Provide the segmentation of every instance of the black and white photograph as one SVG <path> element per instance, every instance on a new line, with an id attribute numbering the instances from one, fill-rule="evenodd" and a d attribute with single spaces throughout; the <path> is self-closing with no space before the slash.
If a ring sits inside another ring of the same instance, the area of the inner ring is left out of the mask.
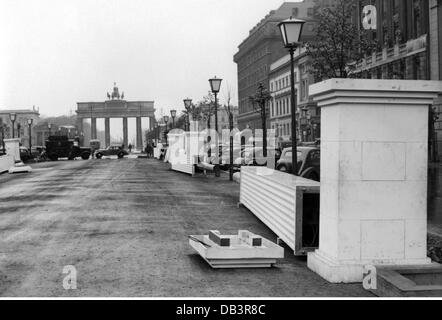
<path id="1" fill-rule="evenodd" d="M 275 319 L 271 301 L 322 300 L 367 300 L 372 301 L 416 299 L 435 300 L 442 298 L 442 65 L 442 0 L 148 0 L 0 0 L 0 300 L 169 300 L 167 311 L 177 319 L 227 319 L 231 317 Z"/>

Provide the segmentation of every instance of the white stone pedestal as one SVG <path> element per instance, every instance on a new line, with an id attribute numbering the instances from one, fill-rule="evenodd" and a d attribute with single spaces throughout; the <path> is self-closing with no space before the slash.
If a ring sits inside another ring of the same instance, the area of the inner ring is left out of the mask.
<path id="1" fill-rule="evenodd" d="M 310 94 L 321 109 L 321 176 L 320 199 L 320 242 L 319 249 L 308 255 L 308 267 L 330 282 L 362 282 L 364 265 L 409 265 L 431 263 L 426 254 L 427 218 L 427 187 L 428 109 L 438 92 L 442 92 L 442 82 L 424 81 L 332 79 L 310 86 Z"/>
<path id="2" fill-rule="evenodd" d="M 15 161 L 21 161 L 20 155 L 20 151 L 19 147 L 20 139 L 16 138 L 12 138 L 14 139 L 4 139 L 5 146 L 6 152 L 7 155 L 11 155 L 13 156 Z"/>

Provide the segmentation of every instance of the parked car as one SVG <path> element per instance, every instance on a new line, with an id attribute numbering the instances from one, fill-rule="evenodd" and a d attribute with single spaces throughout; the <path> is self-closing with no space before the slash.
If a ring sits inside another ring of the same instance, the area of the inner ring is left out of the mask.
<path id="1" fill-rule="evenodd" d="M 305 178 L 317 181 L 320 181 L 320 149 L 315 147 L 297 147 L 297 161 L 298 159 L 297 169 L 298 175 Z M 276 169 L 280 171 L 287 172 L 292 172 L 292 148 L 287 148 L 282 151 L 281 157 L 276 165 Z"/>
<path id="2" fill-rule="evenodd" d="M 45 152 L 46 148 L 43 146 L 32 146 L 31 148 L 31 152 L 32 156 L 36 157 L 39 156 L 44 152 Z"/>
<path id="3" fill-rule="evenodd" d="M 27 147 L 21 146 L 19 147 L 20 157 L 23 162 L 26 162 L 32 159 L 34 159 L 33 158 Z"/>
<path id="4" fill-rule="evenodd" d="M 118 158 L 123 158 L 124 156 L 129 154 L 127 150 L 126 150 L 120 145 L 112 145 L 104 149 L 100 149 L 96 151 L 95 156 L 97 159 L 101 159 L 104 156 L 118 155 Z"/>
<path id="5" fill-rule="evenodd" d="M 241 154 L 241 156 L 236 158 L 234 162 L 234 166 L 238 169 L 240 166 L 245 165 L 266 166 L 267 162 L 263 154 L 263 147 L 256 147 L 250 146 L 252 147 L 245 148 Z M 278 148 L 267 148 L 267 157 L 275 157 L 275 162 L 278 161 L 281 155 L 281 150 Z"/>
<path id="6" fill-rule="evenodd" d="M 228 145 L 223 147 L 220 158 L 220 166 L 222 170 L 225 170 L 229 168 L 230 164 L 230 146 Z M 241 149 L 242 149 L 240 145 L 234 145 L 233 148 L 233 162 L 239 157 L 241 153 Z"/>

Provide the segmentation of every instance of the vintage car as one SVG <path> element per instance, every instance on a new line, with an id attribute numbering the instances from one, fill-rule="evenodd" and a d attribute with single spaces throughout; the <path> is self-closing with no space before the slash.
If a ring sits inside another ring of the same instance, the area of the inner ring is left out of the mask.
<path id="1" fill-rule="evenodd" d="M 316 181 L 320 181 L 320 149 L 315 147 L 297 147 L 297 158 L 298 162 L 297 167 L 297 172 L 299 176 Z M 276 169 L 280 171 L 287 172 L 292 172 L 292 148 L 287 148 L 282 151 L 281 157 L 278 161 L 276 165 Z"/>
<path id="2" fill-rule="evenodd" d="M 23 162 L 26 162 L 32 159 L 33 158 L 27 147 L 21 146 L 19 147 L 20 157 Z"/>
<path id="3" fill-rule="evenodd" d="M 100 149 L 95 152 L 95 156 L 97 159 L 101 159 L 104 156 L 108 156 L 117 155 L 119 159 L 120 158 L 123 158 L 124 156 L 130 154 L 121 146 L 123 145 L 111 145 L 105 149 Z"/>
<path id="4" fill-rule="evenodd" d="M 61 135 L 57 135 L 53 136 L 49 136 L 46 142 L 45 147 L 46 151 L 45 153 L 50 160 L 56 161 L 60 158 L 67 158 L 70 160 L 80 157 L 84 160 L 88 160 L 91 154 L 91 149 L 87 147 L 80 147 L 78 139 L 71 139 L 67 136 Z"/>

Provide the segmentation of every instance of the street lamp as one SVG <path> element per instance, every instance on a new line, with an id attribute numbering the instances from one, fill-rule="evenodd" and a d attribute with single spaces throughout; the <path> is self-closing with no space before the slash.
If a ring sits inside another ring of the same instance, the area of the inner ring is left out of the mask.
<path id="1" fill-rule="evenodd" d="M 253 96 L 248 97 L 252 103 L 254 109 L 260 112 L 262 124 L 263 136 L 263 156 L 267 158 L 267 130 L 266 125 L 267 115 L 266 110 L 268 102 L 272 98 L 269 92 L 265 88 L 262 83 L 259 83 L 257 93 Z M 254 107 L 258 104 L 258 108 Z"/>
<path id="2" fill-rule="evenodd" d="M 187 112 L 187 123 L 188 129 L 190 132 L 190 119 L 189 114 L 191 109 L 192 103 L 192 99 L 188 98 L 187 98 L 183 100 L 185 108 Z"/>
<path id="3" fill-rule="evenodd" d="M 163 119 L 165 123 L 165 141 L 167 146 L 167 124 L 169 121 L 169 116 L 165 115 L 164 117 L 163 115 Z"/>
<path id="4" fill-rule="evenodd" d="M 172 119 L 172 128 L 175 128 L 175 124 L 174 123 L 177 111 L 175 110 L 171 110 L 170 112 Z"/>
<path id="5" fill-rule="evenodd" d="M 4 152 L 5 148 L 4 137 L 5 131 L 4 133 L 5 129 L 5 124 L 4 126 L 3 121 L 0 117 L 0 130 L 2 137 L 1 144 L 2 148 L 1 151 Z"/>
<path id="6" fill-rule="evenodd" d="M 33 121 L 33 119 L 31 118 L 29 119 L 27 119 L 27 123 L 29 127 L 29 149 L 31 154 L 32 154 L 32 150 L 30 149 L 32 149 L 31 134 L 31 128 Z"/>
<path id="7" fill-rule="evenodd" d="M 297 148 L 296 125 L 296 94 L 295 89 L 294 66 L 294 53 L 297 47 L 301 45 L 300 39 L 305 21 L 297 19 L 293 19 L 291 18 L 278 23 L 284 45 L 288 49 L 290 54 L 291 68 L 291 119 L 292 141 L 292 174 L 297 176 Z"/>
<path id="8" fill-rule="evenodd" d="M 217 102 L 217 94 L 219 93 L 222 80 L 223 79 L 216 78 L 216 75 L 214 78 L 210 79 L 209 80 L 210 85 L 212 93 L 214 94 L 215 100 L 215 129 L 217 133 L 218 131 L 218 116 L 217 111 L 218 107 Z"/>
<path id="9" fill-rule="evenodd" d="M 47 127 L 48 125 L 49 136 L 51 136 L 51 131 L 52 125 L 53 124 L 49 123 L 48 123 Z"/>
<path id="10" fill-rule="evenodd" d="M 12 138 L 15 138 L 15 126 L 14 124 L 16 120 L 16 113 L 12 113 L 8 116 L 10 116 L 10 119 L 12 123 Z"/>
<path id="11" fill-rule="evenodd" d="M 220 90 L 222 79 L 216 78 L 216 75 L 214 78 L 210 79 L 209 80 L 210 85 L 212 93 L 214 94 L 215 100 L 215 130 L 218 135 L 218 108 L 217 95 Z M 219 163 L 219 157 L 218 159 L 219 151 L 219 147 L 217 143 L 216 147 L 215 158 L 216 156 L 215 163 L 215 176 L 218 177 L 220 176 Z M 209 123 L 210 121 L 210 113 L 209 115 Z"/>
<path id="12" fill-rule="evenodd" d="M 157 135 L 158 133 L 158 124 L 155 120 L 154 126 L 155 132 L 155 147 L 158 143 Z"/>

